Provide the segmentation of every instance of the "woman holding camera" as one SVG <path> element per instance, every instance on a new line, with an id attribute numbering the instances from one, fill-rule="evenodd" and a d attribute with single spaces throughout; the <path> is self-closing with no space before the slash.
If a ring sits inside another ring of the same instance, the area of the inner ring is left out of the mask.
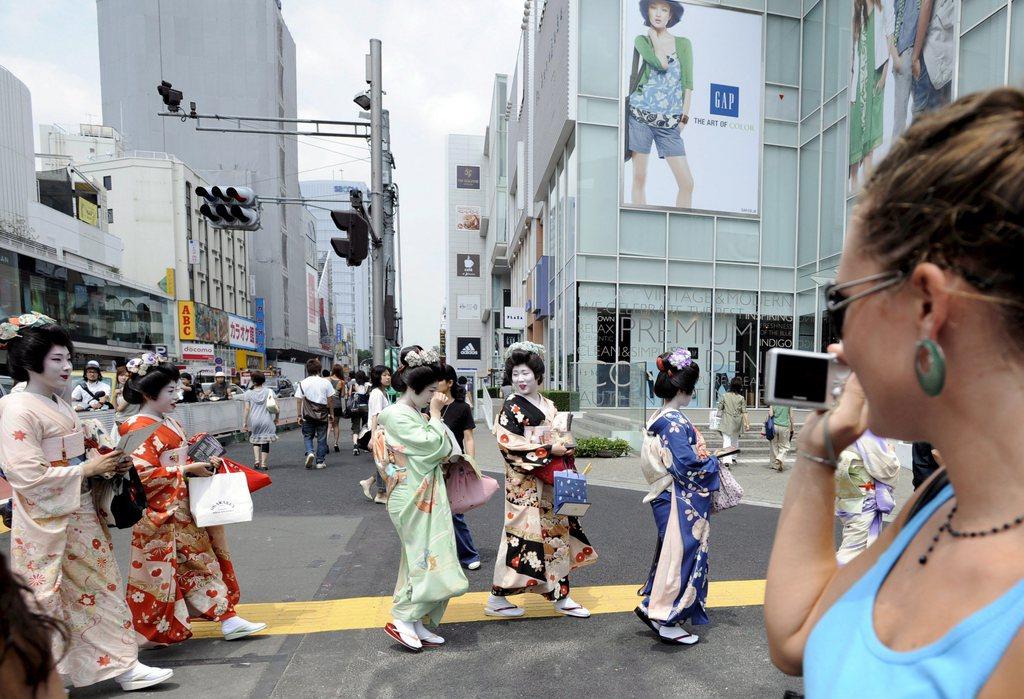
<path id="1" fill-rule="evenodd" d="M 811 417 L 801 432 L 794 475 L 789 482 L 768 572 L 765 612 L 772 661 L 787 674 L 804 674 L 807 696 L 966 696 L 991 697 L 1018 696 L 1024 680 L 1024 435 L 1020 427 L 1024 403 L 1024 216 L 1024 90 L 1002 88 L 965 97 L 941 110 L 918 118 L 874 171 L 851 218 L 836 284 L 826 290 L 833 329 L 843 342 L 830 348 L 853 371 L 836 408 Z M 868 549 L 841 568 L 834 557 L 833 512 L 837 456 L 867 430 L 896 439 L 929 442 L 942 453 L 944 467 L 917 491 L 896 519 Z"/>
<path id="2" fill-rule="evenodd" d="M 247 621 L 236 614 L 234 607 L 239 598 L 239 589 L 222 527 L 198 528 L 191 514 L 186 477 L 207 477 L 213 474 L 215 464 L 189 461 L 186 435 L 181 425 L 170 416 L 177 401 L 180 375 L 178 369 L 152 353 L 128 361 L 127 368 L 131 376 L 125 387 L 125 399 L 141 406 L 139 414 L 120 425 L 121 436 L 160 422 L 159 428 L 131 455 L 146 491 L 147 505 L 146 512 L 133 529 L 131 565 L 126 595 L 140 643 L 147 647 L 157 647 L 186 640 L 191 637 L 190 616 L 220 622 L 225 640 L 235 640 L 263 630 L 267 625 Z"/>
<path id="3" fill-rule="evenodd" d="M 663 643 L 685 645 L 697 644 L 699 637 L 679 626 L 685 619 L 696 625 L 709 623 L 705 603 L 708 587 L 708 549 L 712 493 L 720 488 L 718 457 L 709 455 L 701 434 L 681 411 L 692 399 L 700 372 L 687 349 L 677 348 L 658 357 L 656 363 L 659 371 L 654 386 L 655 394 L 665 402 L 648 423 L 642 457 L 643 473 L 651 487 L 644 501 L 651 504 L 658 535 L 655 555 L 646 585 L 639 591 L 644 600 L 634 611 L 640 619 L 652 629 Z"/>
<path id="4" fill-rule="evenodd" d="M 113 678 L 126 690 L 140 689 L 165 682 L 173 671 L 139 664 L 129 610 L 120 594 L 121 580 L 107 526 L 99 517 L 92 496 L 91 479 L 126 472 L 132 463 L 118 450 L 87 459 L 84 430 L 74 410 L 61 397 L 71 376 L 73 346 L 67 331 L 45 315 L 30 313 L 0 323 L 0 342 L 4 342 L 13 379 L 28 382 L 25 389 L 0 401 L 0 449 L 14 504 L 11 537 L 11 569 L 27 583 L 41 612 L 61 623 L 67 631 L 67 644 L 53 638 L 58 671 L 78 688 Z"/>

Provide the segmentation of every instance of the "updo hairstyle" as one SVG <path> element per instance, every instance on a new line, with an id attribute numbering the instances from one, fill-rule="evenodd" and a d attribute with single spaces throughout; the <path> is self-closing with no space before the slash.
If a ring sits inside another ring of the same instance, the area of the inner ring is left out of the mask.
<path id="1" fill-rule="evenodd" d="M 512 352 L 505 363 L 505 369 L 503 385 L 512 385 L 512 371 L 516 366 L 525 365 L 533 372 L 538 383 L 543 381 L 545 370 L 545 366 L 543 358 L 538 353 L 517 349 Z"/>
<path id="2" fill-rule="evenodd" d="M 8 364 L 12 378 L 17 382 L 29 381 L 29 372 L 42 373 L 45 359 L 54 346 L 64 347 L 73 355 L 74 349 L 70 336 L 64 328 L 55 324 L 44 325 L 42 326 L 19 329 L 17 337 L 9 341 L 7 346 L 8 356 Z"/>
<path id="3" fill-rule="evenodd" d="M 392 378 L 392 384 L 395 389 L 402 392 L 409 389 L 418 394 L 434 383 L 444 378 L 444 373 L 439 363 L 420 365 L 413 367 L 408 366 L 406 362 L 407 356 L 412 352 L 422 352 L 423 348 L 418 345 L 412 345 L 402 349 L 400 353 L 400 366 Z"/>
<path id="4" fill-rule="evenodd" d="M 182 376 L 176 366 L 168 362 L 162 362 L 157 365 L 149 368 L 145 375 L 132 374 L 123 388 L 123 397 L 129 404 L 143 405 L 145 397 L 154 400 L 165 387 L 173 383 L 177 384 Z"/>
<path id="5" fill-rule="evenodd" d="M 672 400 L 680 391 L 688 395 L 693 395 L 700 373 L 698 365 L 693 360 L 681 369 L 677 369 L 668 362 L 672 352 L 666 352 L 659 356 L 657 362 L 659 370 L 654 386 L 654 392 L 656 396 L 664 400 Z"/>

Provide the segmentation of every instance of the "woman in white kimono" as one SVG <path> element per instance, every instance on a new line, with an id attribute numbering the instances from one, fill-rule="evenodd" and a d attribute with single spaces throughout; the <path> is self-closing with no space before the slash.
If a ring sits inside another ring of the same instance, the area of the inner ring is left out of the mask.
<path id="1" fill-rule="evenodd" d="M 71 406 L 61 398 L 71 377 L 73 345 L 66 331 L 44 315 L 30 313 L 0 324 L 0 342 L 6 343 L 10 371 L 16 381 L 28 381 L 25 390 L 0 401 L 0 450 L 12 491 L 11 569 L 27 582 L 41 611 L 65 624 L 70 640 L 66 648 L 55 648 L 59 672 L 77 688 L 114 678 L 124 690 L 143 689 L 170 679 L 172 670 L 147 667 L 138 661 L 136 642 L 108 530 L 97 514 L 91 492 L 90 478 L 126 471 L 132 463 L 117 451 L 86 460 L 85 433 Z"/>

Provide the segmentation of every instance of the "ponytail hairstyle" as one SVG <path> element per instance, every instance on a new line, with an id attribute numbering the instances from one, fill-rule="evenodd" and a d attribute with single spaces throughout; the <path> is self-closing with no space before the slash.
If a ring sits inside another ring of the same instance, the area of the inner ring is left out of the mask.
<path id="1" fill-rule="evenodd" d="M 698 365 L 692 360 L 690 352 L 683 348 L 677 348 L 669 352 L 665 352 L 657 358 L 656 363 L 659 372 L 654 385 L 654 394 L 664 400 L 671 400 L 680 392 L 693 396 L 700 373 Z"/>
<path id="2" fill-rule="evenodd" d="M 438 352 L 432 349 L 426 350 L 417 344 L 402 349 L 400 353 L 400 365 L 397 372 L 392 376 L 392 384 L 395 389 L 403 392 L 407 389 L 411 389 L 415 393 L 420 393 L 432 384 L 444 378 L 444 373 L 440 364 L 440 358 Z"/>
<path id="3" fill-rule="evenodd" d="M 164 388 L 172 383 L 176 384 L 181 380 L 181 375 L 177 367 L 168 362 L 161 361 L 154 355 L 144 355 L 142 359 L 133 359 L 128 363 L 129 379 L 123 387 L 123 397 L 129 404 L 142 405 L 146 398 L 155 399 Z M 154 359 L 152 363 L 148 362 L 149 359 Z"/>

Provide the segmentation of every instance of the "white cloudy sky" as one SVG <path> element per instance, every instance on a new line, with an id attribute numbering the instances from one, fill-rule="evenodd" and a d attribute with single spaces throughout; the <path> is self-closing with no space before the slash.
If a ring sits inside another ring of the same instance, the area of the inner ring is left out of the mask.
<path id="1" fill-rule="evenodd" d="M 283 0 L 283 13 L 297 46 L 298 107 L 300 116 L 347 119 L 358 116 L 350 97 L 365 88 L 363 61 L 371 36 L 383 40 L 385 100 L 392 116 L 392 138 L 402 199 L 404 340 L 435 345 L 444 286 L 443 236 L 444 230 L 445 135 L 449 133 L 483 134 L 495 74 L 513 71 L 523 9 L 523 0 Z M 95 3 L 91 0 L 48 0 L 36 3 L 0 2 L 0 63 L 27 84 L 32 93 L 34 122 L 68 125 L 102 121 Z M 349 158 L 299 143 L 300 178 L 369 179 L 368 162 L 337 164 Z"/>

